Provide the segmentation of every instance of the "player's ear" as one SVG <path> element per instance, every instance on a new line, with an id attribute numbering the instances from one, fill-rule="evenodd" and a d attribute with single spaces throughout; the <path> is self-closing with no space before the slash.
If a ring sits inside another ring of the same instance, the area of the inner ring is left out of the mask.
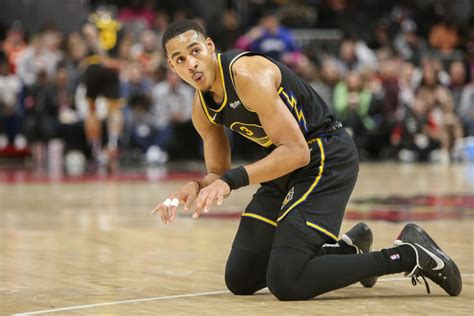
<path id="1" fill-rule="evenodd" d="M 176 71 L 172 63 L 171 62 L 171 61 L 168 57 L 167 60 L 169 67 L 172 71 L 176 73 Z"/>
<path id="2" fill-rule="evenodd" d="M 205 42 L 208 47 L 211 54 L 215 52 L 215 45 L 211 38 L 209 37 L 207 37 L 205 41 Z"/>

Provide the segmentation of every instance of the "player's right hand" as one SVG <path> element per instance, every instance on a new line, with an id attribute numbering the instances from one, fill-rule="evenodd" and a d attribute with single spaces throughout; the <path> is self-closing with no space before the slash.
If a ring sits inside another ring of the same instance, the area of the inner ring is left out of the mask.
<path id="1" fill-rule="evenodd" d="M 170 223 L 174 221 L 176 217 L 176 213 L 177 207 L 180 203 L 184 203 L 184 210 L 189 210 L 190 206 L 196 199 L 198 195 L 199 191 L 199 185 L 194 181 L 190 181 L 162 202 L 160 203 L 150 212 L 151 214 L 160 213 L 162 221 L 165 223 Z"/>

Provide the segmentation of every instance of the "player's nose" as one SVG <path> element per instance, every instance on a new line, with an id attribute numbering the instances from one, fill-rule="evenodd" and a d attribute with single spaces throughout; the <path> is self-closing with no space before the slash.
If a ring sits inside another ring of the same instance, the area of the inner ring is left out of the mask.
<path id="1" fill-rule="evenodd" d="M 196 70 L 197 66 L 197 62 L 196 58 L 192 57 L 194 56 L 189 56 L 187 59 L 187 67 L 191 72 L 192 70 L 192 72 Z"/>

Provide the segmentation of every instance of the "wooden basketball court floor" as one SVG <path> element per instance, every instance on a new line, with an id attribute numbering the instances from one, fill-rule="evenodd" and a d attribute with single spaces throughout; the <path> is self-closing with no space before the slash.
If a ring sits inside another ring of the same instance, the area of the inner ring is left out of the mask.
<path id="1" fill-rule="evenodd" d="M 226 259 L 238 224 L 238 214 L 242 211 L 255 186 L 233 192 L 222 207 L 213 209 L 209 216 L 194 220 L 182 211 L 174 224 L 163 225 L 158 216 L 149 215 L 149 211 L 171 191 L 183 183 L 185 179 L 150 181 L 134 177 L 61 180 L 37 177 L 29 173 L 0 174 L 0 314 L 123 315 L 201 314 L 205 315 L 256 314 L 407 314 L 474 315 L 474 202 L 474 166 L 370 164 L 363 166 L 341 231 L 347 230 L 359 220 L 364 220 L 372 227 L 375 237 L 374 248 L 389 247 L 406 221 L 414 221 L 423 226 L 459 265 L 463 278 L 463 293 L 458 297 L 449 297 L 430 280 L 432 293 L 428 296 L 423 285 L 413 287 L 410 281 L 399 274 L 382 277 L 373 289 L 365 289 L 357 284 L 302 302 L 279 302 L 266 289 L 253 296 L 233 296 L 226 289 L 223 276 Z"/>

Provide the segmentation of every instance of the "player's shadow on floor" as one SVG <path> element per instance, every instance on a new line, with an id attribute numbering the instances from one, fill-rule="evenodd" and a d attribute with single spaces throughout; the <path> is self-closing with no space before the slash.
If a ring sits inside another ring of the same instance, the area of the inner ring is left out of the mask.
<path id="1" fill-rule="evenodd" d="M 335 297 L 333 296 L 329 297 L 325 296 L 316 297 L 310 300 L 324 301 L 345 300 L 355 300 L 362 299 L 362 300 L 378 298 L 400 298 L 407 299 L 414 298 L 412 299 L 427 298 L 435 298 L 450 297 L 444 294 L 429 294 L 425 293 L 415 294 L 391 294 L 388 290 L 383 293 L 378 292 L 371 295 L 369 294 L 355 293 L 350 296 L 345 296 L 347 295 Z M 252 295 L 253 296 L 272 296 L 272 294 L 266 289 Z M 364 288 L 359 290 L 366 291 Z"/>

